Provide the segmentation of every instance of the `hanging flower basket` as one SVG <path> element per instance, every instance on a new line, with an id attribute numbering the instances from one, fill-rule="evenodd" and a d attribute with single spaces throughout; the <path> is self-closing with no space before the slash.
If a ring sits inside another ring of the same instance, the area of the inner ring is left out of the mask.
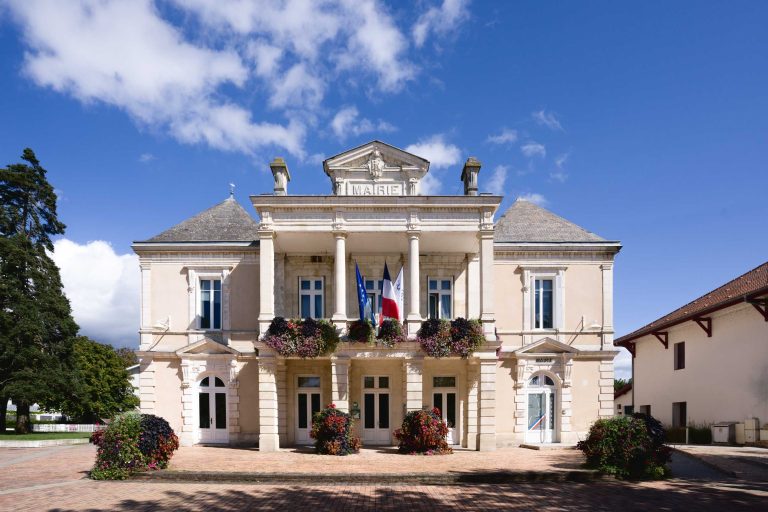
<path id="1" fill-rule="evenodd" d="M 314 358 L 332 353 L 338 344 L 339 337 L 334 326 L 325 320 L 306 319 L 288 320 L 282 317 L 275 317 L 272 321 L 264 339 L 265 344 L 273 349 L 281 355 L 285 357 L 297 356 L 303 358 Z"/>
<path id="2" fill-rule="evenodd" d="M 350 342 L 373 344 L 378 344 L 392 348 L 398 344 L 406 341 L 403 326 L 399 321 L 392 319 L 387 319 L 382 322 L 377 334 L 376 329 L 369 320 L 355 320 L 349 324 L 347 339 Z"/>
<path id="3" fill-rule="evenodd" d="M 482 326 L 479 320 L 468 320 L 461 317 L 451 321 L 440 319 L 430 319 L 422 323 L 417 335 L 417 339 L 425 353 L 432 357 L 438 358 L 452 356 L 468 357 L 483 344 L 485 339 L 482 330 Z"/>
<path id="4" fill-rule="evenodd" d="M 376 338 L 379 343 L 390 348 L 406 341 L 406 337 L 404 331 L 403 324 L 397 320 L 391 319 L 385 319 L 381 324 L 378 334 Z"/>
<path id="5" fill-rule="evenodd" d="M 347 338 L 349 342 L 374 344 L 376 339 L 375 329 L 370 320 L 355 320 L 349 324 Z"/>

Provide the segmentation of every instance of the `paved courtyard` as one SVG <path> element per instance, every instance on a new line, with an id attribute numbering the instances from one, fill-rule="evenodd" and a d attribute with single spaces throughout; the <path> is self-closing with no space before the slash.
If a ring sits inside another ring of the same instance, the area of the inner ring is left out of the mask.
<path id="1" fill-rule="evenodd" d="M 505 510 L 648 510 L 648 506 L 656 510 L 689 509 L 695 503 L 696 510 L 764 510 L 768 497 L 768 486 L 763 482 L 751 482 L 723 476 L 689 458 L 678 455 L 683 478 L 675 478 L 664 482 L 632 483 L 604 480 L 587 483 L 567 482 L 545 482 L 497 485 L 411 486 L 406 480 L 400 485 L 242 485 L 199 483 L 159 483 L 140 481 L 114 482 L 96 482 L 87 479 L 86 475 L 95 454 L 94 446 L 81 446 L 27 449 L 0 449 L 0 510 L 132 510 L 230 511 L 253 510 L 313 511 L 318 510 L 413 510 L 417 511 L 448 510 L 486 511 Z M 203 449 L 179 451 L 178 465 L 204 462 L 210 467 L 245 456 L 241 454 L 231 455 L 221 447 L 219 452 Z M 417 459 L 417 465 L 455 457 L 458 464 L 464 463 L 460 454 L 443 458 L 408 457 L 383 453 L 369 455 L 373 461 L 385 456 L 407 464 L 409 459 Z M 571 453 L 555 452 L 532 452 L 555 467 L 562 463 L 571 465 Z M 351 459 L 332 459 L 328 466 L 341 475 Z M 303 454 L 288 452 L 284 466 L 288 471 Z M 503 457 L 497 454 L 488 454 L 489 460 L 500 461 Z M 259 453 L 240 450 L 258 460 Z"/>

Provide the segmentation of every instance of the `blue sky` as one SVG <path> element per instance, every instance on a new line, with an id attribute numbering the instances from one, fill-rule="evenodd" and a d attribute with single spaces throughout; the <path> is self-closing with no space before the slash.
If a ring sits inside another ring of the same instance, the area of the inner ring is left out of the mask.
<path id="1" fill-rule="evenodd" d="M 431 159 L 434 192 L 459 193 L 461 164 L 470 154 L 482 160 L 481 189 L 505 194 L 504 209 L 515 197 L 525 196 L 600 235 L 625 244 L 616 264 L 616 330 L 620 336 L 767 260 L 768 163 L 768 4 L 761 2 L 473 2 L 293 1 L 284 6 L 198 1 L 70 2 L 0 1 L 0 115 L 0 163 L 16 162 L 24 146 L 35 149 L 60 195 L 59 214 L 69 228 L 56 254 L 78 321 L 86 333 L 116 344 L 135 344 L 137 282 L 130 242 L 151 236 L 226 197 L 230 181 L 236 184 L 236 198 L 247 206 L 247 195 L 271 190 L 267 162 L 277 154 L 285 157 L 292 172 L 292 193 L 328 193 L 330 188 L 319 162 L 325 157 L 376 137 Z"/>

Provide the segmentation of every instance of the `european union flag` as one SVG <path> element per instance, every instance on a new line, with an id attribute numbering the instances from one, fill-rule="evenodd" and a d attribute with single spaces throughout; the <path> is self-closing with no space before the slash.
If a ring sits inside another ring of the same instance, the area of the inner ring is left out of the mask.
<path id="1" fill-rule="evenodd" d="M 357 290 L 359 309 L 360 320 L 365 320 L 366 316 L 366 305 L 368 298 L 363 278 L 356 262 L 356 270 Z"/>

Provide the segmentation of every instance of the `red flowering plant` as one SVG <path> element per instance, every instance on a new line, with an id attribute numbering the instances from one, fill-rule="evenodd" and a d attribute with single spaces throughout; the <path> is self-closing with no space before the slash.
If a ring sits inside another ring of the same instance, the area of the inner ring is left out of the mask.
<path id="1" fill-rule="evenodd" d="M 399 343 L 405 342 L 406 340 L 402 323 L 395 319 L 384 319 L 381 323 L 376 339 L 381 344 L 390 348 L 395 346 Z"/>
<path id="2" fill-rule="evenodd" d="M 406 414 L 401 427 L 394 432 L 395 437 L 399 442 L 398 450 L 402 453 L 432 455 L 449 454 L 453 453 L 452 448 L 447 443 L 448 425 L 442 420 L 439 409 L 435 408 L 430 411 L 424 410 L 412 411 Z"/>
<path id="3" fill-rule="evenodd" d="M 335 404 L 330 404 L 324 409 L 314 414 L 310 437 L 315 440 L 315 451 L 319 454 L 343 456 L 359 452 L 362 445 L 359 438 L 353 435 L 352 431 L 353 425 L 353 420 L 350 415 L 337 409 Z"/>
<path id="4" fill-rule="evenodd" d="M 295 320 L 289 320 L 282 317 L 275 317 L 272 321 L 264 339 L 265 344 L 273 349 L 281 355 L 286 357 L 295 356 L 306 358 L 313 358 L 331 353 L 335 350 L 339 340 L 338 334 L 332 324 L 325 320 L 316 320 L 311 318 Z"/>
<path id="5" fill-rule="evenodd" d="M 92 479 L 125 479 L 135 472 L 166 468 L 173 453 L 179 446 L 178 438 L 166 420 L 157 416 L 133 413 L 120 414 L 99 436 L 92 436 L 92 440 L 98 447 L 96 461 L 90 473 Z"/>
<path id="6" fill-rule="evenodd" d="M 451 321 L 443 319 L 430 319 L 422 323 L 417 335 L 417 339 L 425 353 L 432 357 L 439 358 L 454 355 L 466 358 L 481 346 L 485 340 L 479 320 L 468 320 L 461 317 Z"/>

